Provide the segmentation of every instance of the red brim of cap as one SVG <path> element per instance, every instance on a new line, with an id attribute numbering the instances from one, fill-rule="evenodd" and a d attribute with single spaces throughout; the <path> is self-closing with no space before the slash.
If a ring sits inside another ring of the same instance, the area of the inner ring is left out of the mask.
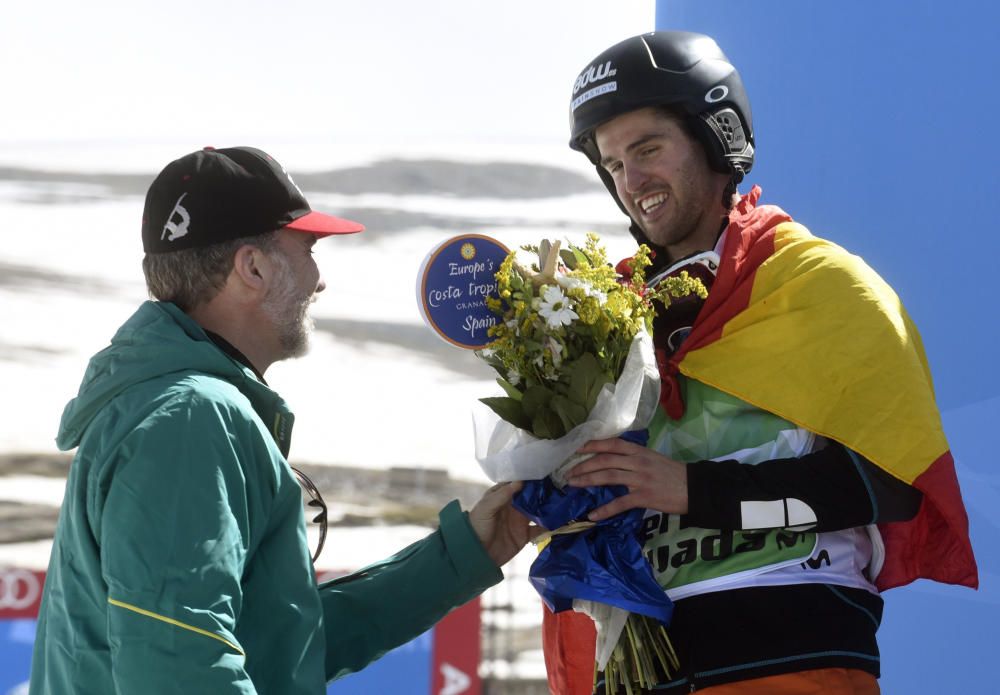
<path id="1" fill-rule="evenodd" d="M 364 231 L 365 227 L 360 223 L 314 211 L 309 212 L 285 226 L 285 228 L 314 234 L 318 236 L 325 236 L 339 234 L 349 234 Z"/>

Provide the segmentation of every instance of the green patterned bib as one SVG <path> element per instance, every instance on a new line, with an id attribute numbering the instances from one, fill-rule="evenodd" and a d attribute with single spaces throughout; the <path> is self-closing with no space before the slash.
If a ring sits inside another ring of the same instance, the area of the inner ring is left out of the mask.
<path id="1" fill-rule="evenodd" d="M 816 545 L 816 533 L 783 529 L 740 531 L 682 527 L 680 516 L 648 511 L 644 523 L 644 549 L 660 584 L 673 599 L 717 589 L 747 577 L 803 561 L 811 555 Z M 811 450 L 815 436 L 783 419 L 700 382 L 680 376 L 679 380 L 686 408 L 682 418 L 676 422 L 659 409 L 650 426 L 649 447 L 676 460 L 691 463 L 699 461 L 733 459 L 752 464 L 774 459 L 800 456 Z"/>

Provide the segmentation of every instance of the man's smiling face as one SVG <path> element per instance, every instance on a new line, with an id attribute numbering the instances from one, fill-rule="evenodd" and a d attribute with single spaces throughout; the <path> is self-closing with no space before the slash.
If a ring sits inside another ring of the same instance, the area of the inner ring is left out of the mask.
<path id="1" fill-rule="evenodd" d="M 671 259 L 675 260 L 695 252 L 711 249 L 715 242 L 725 210 L 721 203 L 728 176 L 711 170 L 703 147 L 692 138 L 677 119 L 662 109 L 650 107 L 620 115 L 596 128 L 595 138 L 601 157 L 601 166 L 612 176 L 618 196 L 631 216 L 651 242 L 666 249 Z"/>

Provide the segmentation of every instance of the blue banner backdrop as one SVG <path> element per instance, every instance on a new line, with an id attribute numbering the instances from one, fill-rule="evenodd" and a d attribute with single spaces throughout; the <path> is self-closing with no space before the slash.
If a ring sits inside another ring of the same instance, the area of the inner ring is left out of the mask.
<path id="1" fill-rule="evenodd" d="M 994 46 L 999 6 L 978 1 L 924 2 L 846 0 L 834 3 L 715 0 L 658 0 L 655 28 L 697 31 L 713 35 L 739 70 L 752 100 L 757 159 L 747 182 L 763 186 L 762 202 L 778 204 L 813 231 L 864 257 L 896 290 L 922 332 L 967 508 L 982 583 L 978 592 L 924 581 L 888 592 L 880 635 L 883 693 L 979 692 L 996 678 L 988 669 L 995 659 L 993 643 L 981 636 L 995 634 L 1000 612 L 1000 588 L 997 583 L 1000 536 L 1000 479 L 992 465 L 996 456 L 986 438 L 1000 420 L 1000 374 L 994 365 L 1000 330 L 992 287 L 1000 245 L 991 210 L 998 183 L 994 119 L 1000 108 L 995 76 L 1000 73 L 1000 52 Z"/>

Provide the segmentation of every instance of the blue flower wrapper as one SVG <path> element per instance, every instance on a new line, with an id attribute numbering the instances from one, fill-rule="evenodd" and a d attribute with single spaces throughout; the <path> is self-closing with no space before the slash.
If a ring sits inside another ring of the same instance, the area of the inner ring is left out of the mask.
<path id="1" fill-rule="evenodd" d="M 652 569 L 643 554 L 638 534 L 643 521 L 643 509 L 633 509 L 600 522 L 585 531 L 554 536 L 533 563 L 529 573 L 530 582 L 553 613 L 571 609 L 574 599 L 592 600 L 651 617 L 667 625 L 672 613 L 672 604 L 654 577 Z M 575 520 L 585 520 L 588 512 L 628 492 L 625 486 L 566 487 L 561 490 L 547 477 L 541 480 L 526 481 L 521 491 L 514 496 L 513 505 L 537 524 L 551 531 Z"/>

